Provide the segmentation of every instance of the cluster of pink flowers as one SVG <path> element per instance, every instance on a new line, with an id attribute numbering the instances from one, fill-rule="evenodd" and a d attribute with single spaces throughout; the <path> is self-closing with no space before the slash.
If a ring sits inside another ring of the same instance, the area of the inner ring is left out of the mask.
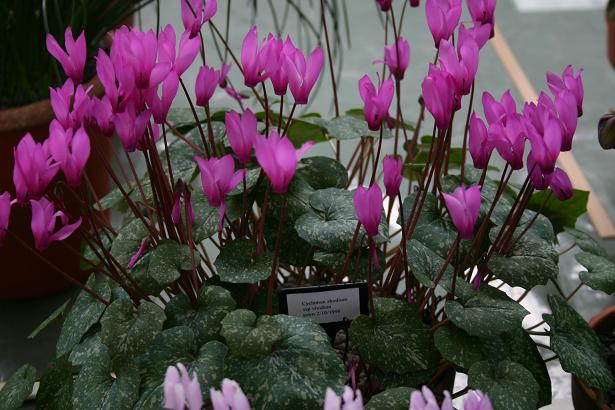
<path id="1" fill-rule="evenodd" d="M 172 410 L 200 410 L 203 405 L 203 398 L 201 388 L 196 374 L 194 372 L 191 379 L 186 368 L 179 362 L 176 366 L 169 366 L 166 372 L 163 385 L 164 389 L 164 408 Z M 229 379 L 224 379 L 221 384 L 221 390 L 210 389 L 209 397 L 214 410 L 251 410 L 250 402 L 237 382 Z M 327 388 L 324 399 L 323 410 L 364 410 L 364 404 L 361 392 L 346 385 L 343 392 L 339 397 L 331 388 Z M 420 390 L 413 391 L 409 399 L 409 410 L 454 410 L 449 392 L 444 392 L 445 398 L 440 406 L 433 393 L 426 385 Z M 478 390 L 474 390 L 469 392 L 463 403 L 463 410 L 492 410 L 493 408 L 487 395 Z"/>
<path id="2" fill-rule="evenodd" d="M 494 148 L 513 170 L 518 170 L 524 167 L 524 157 L 525 143 L 528 139 L 531 149 L 527 157 L 526 165 L 533 187 L 539 190 L 550 188 L 558 199 L 565 200 L 572 196 L 572 185 L 566 173 L 555 165 L 560 153 L 572 149 L 572 140 L 576 129 L 578 117 L 582 112 L 583 88 L 580 70 L 575 74 L 572 67 L 568 65 L 561 77 L 553 73 L 548 73 L 547 77 L 553 98 L 542 91 L 537 102 L 525 103 L 522 113 L 517 112 L 516 104 L 509 91 L 505 92 L 499 101 L 487 92 L 483 93 L 482 104 L 487 124 L 473 112 L 470 122 L 470 131 L 469 148 L 475 167 L 481 169 L 487 166 Z"/>

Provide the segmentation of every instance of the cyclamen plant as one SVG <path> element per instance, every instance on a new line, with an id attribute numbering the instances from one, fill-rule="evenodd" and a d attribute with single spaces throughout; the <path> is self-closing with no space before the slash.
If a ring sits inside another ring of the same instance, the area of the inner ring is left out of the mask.
<path id="1" fill-rule="evenodd" d="M 411 42 L 400 35 L 406 8 L 420 3 L 401 1 L 399 19 L 392 1 L 378 1 L 392 43 L 384 46 L 376 82 L 367 74 L 357 83 L 363 109 L 340 113 L 325 11 L 327 1 L 321 0 L 324 44 L 308 51 L 272 34 L 260 38 L 256 26 L 247 31 L 239 56 L 215 23 L 216 1 L 182 0 L 182 34 L 167 26 L 157 33 L 125 27 L 115 30 L 111 49 L 95 55 L 97 73 L 106 94 L 98 98 L 80 84 L 86 52 L 79 33 L 66 32 L 64 49 L 50 37 L 49 50 L 60 62 L 70 79 L 50 93 L 55 116 L 47 139 L 39 143 L 27 134 L 15 148 L 14 193 L 0 194 L 0 242 L 17 240 L 49 264 L 50 273 L 64 276 L 82 288 L 62 326 L 54 363 L 42 376 L 36 400 L 41 407 L 122 409 L 135 408 L 277 408 L 378 409 L 401 407 L 415 409 L 452 409 L 451 399 L 463 396 L 466 409 L 534 409 L 551 402 L 551 385 L 545 362 L 555 359 L 592 389 L 607 390 L 615 385 L 596 334 L 567 303 L 583 284 L 609 293 L 615 290 L 612 264 L 595 241 L 573 227 L 588 194 L 573 189 L 566 173 L 555 165 L 560 152 L 571 149 L 583 98 L 582 71 L 567 67 L 562 74 L 547 73 L 549 92 L 519 109 L 509 91 L 497 99 L 487 92 L 482 95 L 482 116 L 473 110 L 480 50 L 493 35 L 495 1 L 467 0 L 472 21 L 460 23 L 462 0 L 426 0 L 424 5 L 437 56 L 424 77 L 417 122 L 408 122 L 400 99 L 401 83 L 410 67 Z M 278 314 L 277 288 L 361 282 L 368 284 L 369 315 L 358 315 L 330 340 L 322 327 L 306 318 Z M 542 322 L 522 326 L 528 312 L 520 303 L 535 286 L 558 282 L 557 235 L 565 229 L 582 251 L 576 259 L 587 268 L 574 292 L 548 295 L 551 311 Z M 319 115 L 298 115 L 296 106 L 308 103 L 326 65 L 330 69 L 335 117 L 327 121 Z M 44 250 L 56 241 L 81 257 L 84 269 L 94 272 L 84 284 L 46 259 Z M 17 405 L 31 392 L 36 370 L 26 364 L 8 382 L 0 397 Z M 85 165 L 91 156 L 98 158 L 116 187 L 102 198 L 92 191 Z M 10 230 L 11 207 L 31 207 L 34 246 Z M 237 110 L 214 111 L 211 97 L 222 90 L 236 100 Z M 201 63 L 193 96 L 181 77 L 200 55 Z M 107 157 L 98 149 L 97 139 L 118 137 L 122 151 Z M 212 42 L 225 49 L 233 63 L 212 64 Z M 453 146 L 454 123 L 461 115 L 465 121 L 461 148 Z M 468 386 L 450 394 L 454 372 L 467 373 Z M 314 144 L 330 142 L 332 156 L 307 156 Z M 171 109 L 178 91 L 187 97 L 190 109 Z M 434 118 L 433 133 L 421 137 L 426 111 Z M 76 234 L 84 243 L 81 251 L 61 241 Z M 228 70 L 240 71 L 244 86 L 231 83 Z M 526 290 L 518 299 L 503 291 L 511 286 Z M 352 148 L 348 164 L 341 164 L 342 149 Z M 519 186 L 508 183 L 514 173 L 525 181 Z M 78 202 L 77 210 L 66 207 L 68 197 Z M 536 343 L 532 336 L 547 336 L 551 342 Z M 559 206 L 566 199 L 578 205 L 570 208 Z M 392 153 L 382 144 L 391 138 Z M 139 174 L 138 157 L 147 172 Z M 207 25 L 214 37 L 204 39 Z"/>

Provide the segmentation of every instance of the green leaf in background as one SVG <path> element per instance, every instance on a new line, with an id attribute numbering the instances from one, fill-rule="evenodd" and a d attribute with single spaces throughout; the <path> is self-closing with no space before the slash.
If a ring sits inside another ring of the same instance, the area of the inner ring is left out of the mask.
<path id="1" fill-rule="evenodd" d="M 180 326 L 188 326 L 194 333 L 193 335 L 197 344 L 202 344 L 208 341 L 219 339 L 219 334 L 221 326 L 220 322 L 226 315 L 229 312 L 235 308 L 236 304 L 229 291 L 221 287 L 209 285 L 201 287 L 197 300 L 197 309 L 192 307 L 188 298 L 185 294 L 179 294 L 174 296 L 167 304 L 165 308 L 167 319 L 165 323 L 165 328 Z"/>
<path id="2" fill-rule="evenodd" d="M 423 285 L 430 288 L 436 287 L 435 280 L 437 275 L 444 264 L 445 260 L 423 244 L 417 240 L 413 239 L 406 242 L 408 265 L 415 278 Z M 441 282 L 446 279 L 450 281 L 454 272 L 450 265 L 447 267 Z"/>
<path id="3" fill-rule="evenodd" d="M 315 124 L 303 120 L 293 119 L 287 133 L 287 136 L 296 148 L 300 147 L 305 143 L 309 141 L 313 141 L 316 143 L 322 142 L 327 140 L 323 128 Z"/>
<path id="4" fill-rule="evenodd" d="M 274 345 L 279 342 L 282 336 L 282 331 L 277 321 L 270 316 L 265 315 L 257 318 L 255 313 L 249 310 L 243 309 L 239 309 L 234 311 L 230 311 L 222 321 L 221 335 L 224 337 L 231 353 L 237 357 L 248 358 L 253 358 L 267 355 L 271 352 Z"/>
<path id="5" fill-rule="evenodd" d="M 515 242 L 512 249 L 506 255 L 502 254 L 494 253 L 487 264 L 497 277 L 511 286 L 518 286 L 526 289 L 530 289 L 538 285 L 545 285 L 549 279 L 556 280 L 559 270 L 557 263 L 557 253 L 551 243 L 540 239 L 537 239 L 526 234 L 519 240 Z M 491 238 L 496 236 L 500 228 L 495 226 L 490 233 Z"/>
<path id="6" fill-rule="evenodd" d="M 560 297 L 555 295 L 549 295 L 548 300 L 552 310 L 552 314 L 544 314 L 543 318 L 550 327 L 551 339 L 551 348 L 559 357 L 562 368 L 566 371 L 573 374 L 590 387 L 601 390 L 607 390 L 615 386 L 615 381 L 606 360 L 606 353 L 605 348 L 594 331 L 581 316 Z"/>
<path id="7" fill-rule="evenodd" d="M 139 370 L 132 361 L 120 360 L 112 361 L 108 354 L 102 353 L 85 363 L 74 383 L 72 403 L 75 410 L 89 410 L 95 402 L 96 409 L 107 410 L 131 409 L 138 398 L 139 394 L 140 379 Z"/>
<path id="8" fill-rule="evenodd" d="M 5 385 L 0 391 L 0 410 L 8 410 L 19 409 L 32 392 L 36 376 L 36 370 L 32 365 L 27 364 L 22 366 L 7 380 Z"/>
<path id="9" fill-rule="evenodd" d="M 191 108 L 187 107 L 172 107 L 169 111 L 167 116 L 167 120 L 178 132 L 185 133 L 196 126 L 195 118 Z M 206 122 L 205 113 L 201 110 L 197 110 L 197 115 L 200 122 Z"/>
<path id="10" fill-rule="evenodd" d="M 389 389 L 388 389 L 373 396 L 371 398 L 365 407 L 366 410 L 408 410 L 410 397 L 411 394 L 414 389 L 407 387 L 398 387 Z"/>
<path id="11" fill-rule="evenodd" d="M 74 366 L 82 366 L 91 360 L 90 359 L 104 353 L 109 354 L 109 349 L 102 343 L 99 331 L 89 336 L 86 336 L 81 343 L 74 347 L 69 357 L 69 362 Z"/>
<path id="12" fill-rule="evenodd" d="M 299 166 L 297 170 L 297 174 L 302 176 L 314 189 L 318 190 L 328 188 L 336 188 L 345 189 L 348 184 L 348 173 L 344 165 L 332 158 L 321 156 L 302 158 L 299 162 Z"/>
<path id="13" fill-rule="evenodd" d="M 350 340 L 358 349 L 363 360 L 369 365 L 395 372 L 400 374 L 408 372 L 428 369 L 433 348 L 433 344 L 427 328 L 422 322 L 419 316 L 408 304 L 396 299 L 384 298 L 374 298 L 376 322 L 375 324 L 369 316 L 361 315 L 353 320 L 349 330 Z"/>
<path id="14" fill-rule="evenodd" d="M 368 270 L 371 268 L 373 280 L 379 279 L 382 275 L 386 264 L 385 254 L 379 249 L 375 249 L 378 256 L 379 265 L 378 269 L 374 269 L 374 267 L 369 265 L 370 255 L 369 249 L 362 248 L 354 251 L 351 257 L 347 271 L 347 274 L 350 278 L 351 282 L 358 280 L 368 280 Z M 346 253 L 342 252 L 327 252 L 318 250 L 314 252 L 313 259 L 317 263 L 326 267 L 333 272 L 340 272 L 343 267 L 344 261 L 346 257 Z"/>
<path id="15" fill-rule="evenodd" d="M 379 131 L 370 131 L 365 120 L 356 116 L 347 115 L 343 115 L 327 121 L 323 121 L 322 123 L 330 137 L 340 140 L 345 140 L 358 139 L 364 137 L 368 137 L 379 138 Z M 383 134 L 383 138 L 391 138 L 392 134 L 390 130 L 385 127 Z"/>
<path id="16" fill-rule="evenodd" d="M 534 410 L 537 408 L 539 387 L 537 383 L 530 372 L 521 365 L 512 361 L 506 360 L 494 366 L 485 361 L 475 363 L 470 369 L 468 373 L 468 384 L 471 388 L 480 390 L 488 395 L 495 410 Z"/>
<path id="17" fill-rule="evenodd" d="M 305 213 L 310 211 L 310 196 L 315 192 L 311 185 L 300 175 L 295 175 L 289 186 L 287 194 L 286 222 L 294 221 Z M 283 202 L 283 198 L 281 194 L 277 194 L 272 191 L 269 200 L 267 217 L 271 216 L 277 220 L 279 220 Z M 264 195 L 265 185 L 264 182 L 261 186 L 262 195 L 259 202 L 261 206 Z"/>
<path id="18" fill-rule="evenodd" d="M 612 294 L 615 293 L 615 263 L 608 259 L 607 258 L 586 252 L 581 252 L 575 255 L 576 260 L 588 270 L 580 272 L 579 276 L 581 281 L 593 289 L 602 291 L 608 294 Z"/>
<path id="19" fill-rule="evenodd" d="M 521 322 L 528 313 L 527 310 L 515 301 L 511 299 L 503 292 L 490 286 L 482 286 L 479 292 L 474 296 L 468 299 L 463 305 L 456 301 L 452 300 L 445 303 L 445 312 L 452 322 L 458 327 L 466 331 L 469 335 L 484 338 L 494 337 L 502 333 L 514 330 L 516 328 L 521 326 Z"/>
<path id="20" fill-rule="evenodd" d="M 191 270 L 191 260 L 190 249 L 188 245 L 181 245 L 174 240 L 166 239 L 160 241 L 156 247 L 144 254 L 130 272 L 136 280 L 148 294 L 159 294 L 162 289 L 174 282 L 180 277 L 180 270 Z M 198 265 L 198 254 L 195 254 L 195 261 Z"/>
<path id="21" fill-rule="evenodd" d="M 218 233 L 218 225 L 219 209 L 210 206 L 206 198 L 200 188 L 195 192 L 191 196 L 195 217 L 195 222 L 193 226 L 193 235 L 195 243 L 199 243 L 208 238 Z M 225 222 L 225 226 L 227 223 L 226 219 L 233 221 L 237 220 L 241 216 L 242 208 L 242 199 L 241 195 L 227 196 L 225 201 L 226 205 Z"/>
<path id="22" fill-rule="evenodd" d="M 518 363 L 531 372 L 539 387 L 538 402 L 538 407 L 546 406 L 551 403 L 552 399 L 551 380 L 545 363 L 539 351 L 535 341 L 531 337 L 521 326 L 513 331 L 505 333 L 497 337 L 482 341 L 481 345 L 483 357 L 494 366 L 504 360 L 509 360 Z"/>
<path id="23" fill-rule="evenodd" d="M 136 218 L 131 221 L 119 229 L 118 233 L 112 243 L 110 252 L 113 255 L 120 265 L 127 266 L 128 263 L 140 247 L 142 240 L 150 234 L 140 219 Z"/>
<path id="24" fill-rule="evenodd" d="M 565 232 L 573 237 L 577 246 L 582 250 L 586 252 L 591 253 L 598 256 L 605 257 L 607 256 L 605 249 L 591 236 L 587 233 L 576 229 L 571 228 L 567 228 Z"/>
<path id="25" fill-rule="evenodd" d="M 238 238 L 226 244 L 222 247 L 214 265 L 221 280 L 225 282 L 236 283 L 248 283 L 252 284 L 268 278 L 271 274 L 272 258 L 270 254 L 266 253 L 260 256 L 256 256 L 256 246 L 254 242 L 248 239 L 242 238 Z"/>
<path id="26" fill-rule="evenodd" d="M 36 409 L 51 410 L 68 409 L 72 408 L 73 380 L 71 365 L 64 356 L 55 360 L 48 366 L 41 378 L 40 385 L 36 395 Z"/>
<path id="27" fill-rule="evenodd" d="M 479 338 L 469 335 L 461 329 L 443 326 L 438 329 L 434 335 L 434 341 L 435 345 L 442 357 L 454 364 L 463 368 L 468 369 L 475 363 L 482 360 L 481 347 L 482 343 Z"/>
<path id="28" fill-rule="evenodd" d="M 60 357 L 71 352 L 74 346 L 78 344 L 91 327 L 98 322 L 106 307 L 103 303 L 95 299 L 87 292 L 81 291 L 78 295 L 73 305 L 62 326 L 56 347 L 56 357 Z M 111 293 L 109 285 L 106 279 L 97 280 L 93 273 L 86 282 L 86 286 L 98 294 L 104 299 L 109 300 Z"/>
<path id="29" fill-rule="evenodd" d="M 225 359 L 225 376 L 238 382 L 250 400 L 254 409 L 322 409 L 325 392 L 327 387 L 340 392 L 348 377 L 341 358 L 332 347 L 326 334 L 320 326 L 305 318 L 277 315 L 272 317 L 282 331 L 281 339 L 277 342 L 269 355 L 250 358 L 238 357 L 230 353 Z"/>
<path id="30" fill-rule="evenodd" d="M 581 215 L 587 212 L 587 205 L 590 192 L 574 189 L 572 198 L 565 201 L 561 201 L 552 195 L 547 204 L 540 212 L 549 218 L 552 223 L 556 234 L 565 230 L 565 228 L 574 228 L 577 220 Z M 549 195 L 549 190 L 535 192 L 532 196 L 527 208 L 535 211 L 539 211 L 541 206 L 547 195 Z"/>
<path id="31" fill-rule="evenodd" d="M 141 353 L 154 341 L 161 331 L 166 318 L 163 309 L 151 302 L 143 301 L 136 308 L 130 299 L 121 298 L 116 300 L 108 307 L 100 320 L 101 326 L 101 339 L 113 355 L 132 356 Z"/>

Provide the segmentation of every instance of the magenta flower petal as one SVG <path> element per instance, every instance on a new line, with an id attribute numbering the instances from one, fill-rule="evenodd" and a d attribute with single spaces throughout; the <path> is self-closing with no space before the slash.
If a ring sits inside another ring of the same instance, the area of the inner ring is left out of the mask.
<path id="1" fill-rule="evenodd" d="M 355 210 L 357 217 L 369 236 L 373 238 L 378 235 L 378 229 L 381 219 L 383 206 L 382 201 L 382 193 L 378 185 L 374 184 L 367 190 L 362 187 L 358 187 L 353 198 Z"/>
<path id="2" fill-rule="evenodd" d="M 70 25 L 65 32 L 65 51 L 61 48 L 56 40 L 51 34 L 47 34 L 46 39 L 46 45 L 49 52 L 61 65 L 66 75 L 76 84 L 82 83 L 83 73 L 85 66 L 87 51 L 86 42 L 84 33 L 83 31 L 75 41 Z"/>
<path id="3" fill-rule="evenodd" d="M 240 163 L 245 164 L 249 163 L 251 159 L 251 152 L 258 134 L 257 123 L 257 119 L 250 109 L 246 109 L 242 116 L 234 111 L 227 112 L 225 116 L 225 122 L 227 129 L 227 134 L 231 147 L 237 156 Z"/>
<path id="4" fill-rule="evenodd" d="M 462 186 L 456 188 L 452 194 L 442 193 L 445 203 L 452 221 L 459 233 L 461 239 L 471 239 L 473 236 L 473 229 L 480 212 L 481 198 L 480 187 L 476 185 L 467 189 Z"/>
<path id="5" fill-rule="evenodd" d="M 6 235 L 9 224 L 11 208 L 13 203 L 11 200 L 9 192 L 4 192 L 0 197 L 0 248 L 4 243 L 4 239 Z"/>
<path id="6" fill-rule="evenodd" d="M 570 199 L 573 195 L 573 189 L 572 184 L 566 172 L 559 168 L 556 168 L 551 177 L 549 185 L 554 194 L 560 201 L 564 201 Z"/>
<path id="7" fill-rule="evenodd" d="M 393 197 L 397 196 L 399 193 L 400 186 L 403 179 L 402 175 L 403 165 L 403 161 L 401 157 L 397 157 L 390 155 L 386 155 L 383 161 L 383 180 L 386 190 L 388 196 Z"/>

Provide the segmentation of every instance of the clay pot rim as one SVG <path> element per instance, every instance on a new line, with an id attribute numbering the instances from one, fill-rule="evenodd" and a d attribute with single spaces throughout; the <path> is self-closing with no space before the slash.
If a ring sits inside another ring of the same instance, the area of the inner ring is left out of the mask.
<path id="1" fill-rule="evenodd" d="M 590 327 L 595 330 L 604 320 L 613 315 L 615 315 L 615 304 L 602 310 L 592 318 L 589 322 Z M 582 391 L 591 399 L 595 402 L 597 399 L 597 395 L 595 391 L 587 386 L 580 380 L 576 376 L 572 375 L 573 380 Z M 601 410 L 611 410 L 606 404 L 600 407 Z"/>
<path id="2" fill-rule="evenodd" d="M 49 99 L 38 101 L 23 106 L 0 109 L 0 133 L 19 132 L 24 132 L 29 129 L 45 126 L 49 124 L 54 117 L 54 114 Z M 94 76 L 89 82 L 83 85 L 86 88 L 92 85 L 93 87 L 92 94 L 101 97 L 104 93 L 103 88 L 97 76 Z"/>

